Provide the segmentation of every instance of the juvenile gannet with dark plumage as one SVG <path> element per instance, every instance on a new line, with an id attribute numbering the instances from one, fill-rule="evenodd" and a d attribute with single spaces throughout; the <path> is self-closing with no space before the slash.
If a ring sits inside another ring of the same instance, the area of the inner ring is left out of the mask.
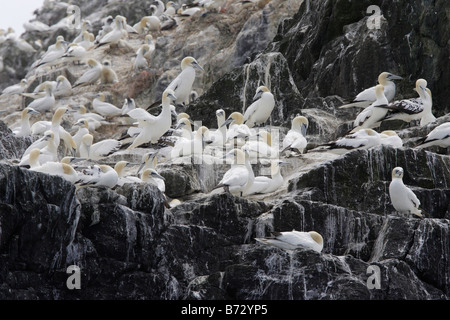
<path id="1" fill-rule="evenodd" d="M 244 122 L 250 129 L 256 125 L 263 125 L 269 119 L 275 104 L 274 96 L 266 86 L 261 86 L 257 88 L 255 96 L 253 98 L 253 102 L 246 110 L 244 114 Z"/>
<path id="2" fill-rule="evenodd" d="M 93 143 L 94 138 L 91 134 L 87 134 L 83 136 L 80 146 L 80 157 L 93 160 L 98 160 L 104 158 L 120 149 L 122 144 L 120 141 L 113 139 L 107 139 L 99 141 L 100 142 Z"/>
<path id="3" fill-rule="evenodd" d="M 313 250 L 317 252 L 321 252 L 323 248 L 323 240 L 322 236 L 318 233 L 314 231 L 304 232 L 298 231 L 292 230 L 294 231 L 280 232 L 272 232 L 273 237 L 259 238 L 254 238 L 259 242 L 264 244 L 274 246 L 286 250 L 294 250 L 298 248 L 305 248 Z"/>
<path id="4" fill-rule="evenodd" d="M 167 89 L 170 89 L 174 91 L 174 95 L 178 98 L 175 101 L 176 104 L 189 104 L 189 98 L 195 78 L 195 68 L 204 71 L 204 70 L 198 63 L 195 58 L 188 56 L 183 59 L 181 63 L 182 72 L 168 85 Z"/>
<path id="5" fill-rule="evenodd" d="M 377 100 L 376 93 L 376 85 L 361 92 L 353 99 L 352 103 L 341 106 L 338 108 L 360 107 L 364 108 L 367 107 Z M 384 93 L 389 103 L 394 99 L 396 91 L 396 84 L 391 80 L 400 80 L 403 78 L 387 72 L 382 72 L 378 78 L 378 83 L 384 86 Z"/>
<path id="6" fill-rule="evenodd" d="M 297 116 L 292 120 L 291 124 L 291 128 L 286 135 L 283 140 L 282 145 L 282 149 L 281 153 L 283 153 L 289 149 L 296 149 L 299 153 L 303 153 L 307 146 L 306 133 L 307 127 L 308 129 L 309 122 L 307 118 L 303 116 Z"/>
<path id="7" fill-rule="evenodd" d="M 438 146 L 444 148 L 450 147 L 450 122 L 446 122 L 434 128 L 426 137 L 419 140 L 420 144 L 415 147 L 420 148 L 426 148 L 432 146 Z"/>
<path id="8" fill-rule="evenodd" d="M 415 89 L 419 96 L 418 98 L 406 99 L 394 102 L 388 105 L 382 107 L 389 109 L 390 113 L 386 116 L 384 120 L 401 120 L 406 122 L 410 122 L 416 120 L 420 120 L 420 126 L 423 126 L 427 124 L 436 120 L 435 116 L 432 113 L 432 100 L 431 91 L 427 87 L 427 81 L 423 79 L 418 79 L 416 82 L 416 87 Z"/>
<path id="9" fill-rule="evenodd" d="M 162 98 L 162 110 L 160 114 L 155 117 L 148 113 L 147 113 L 143 119 L 141 110 L 144 111 L 143 109 L 137 108 L 129 112 L 128 115 L 134 119 L 145 122 L 143 126 L 142 125 L 142 130 L 139 134 L 134 140 L 132 144 L 127 148 L 130 149 L 137 147 L 142 144 L 149 142 L 154 144 L 170 129 L 172 120 L 171 117 L 171 111 L 170 104 L 172 100 L 176 100 L 177 98 L 174 93 L 174 91 L 170 89 L 166 89 L 163 93 Z"/>
<path id="10" fill-rule="evenodd" d="M 392 170 L 392 180 L 389 186 L 389 193 L 392 204 L 396 211 L 403 213 L 411 213 L 416 215 L 422 218 L 421 210 L 419 210 L 420 202 L 419 200 L 412 190 L 404 185 L 402 178 L 403 178 L 404 174 L 403 168 L 397 167 Z"/>
<path id="11" fill-rule="evenodd" d="M 32 115 L 39 114 L 37 111 L 29 107 L 27 107 L 22 111 L 21 115 L 21 119 L 20 126 L 13 129 L 13 133 L 18 136 L 27 136 L 31 135 L 31 128 L 29 120 Z"/>
<path id="12" fill-rule="evenodd" d="M 388 111 L 385 107 L 388 103 L 387 99 L 384 94 L 384 89 L 383 85 L 376 85 L 376 92 L 377 100 L 358 114 L 358 115 L 354 121 L 353 125 L 354 127 L 352 131 L 353 132 L 363 128 L 372 128 L 378 126 L 380 121 L 384 119 Z"/>
<path id="13" fill-rule="evenodd" d="M 89 59 L 87 62 L 89 69 L 74 83 L 73 88 L 80 86 L 82 86 L 94 84 L 100 79 L 103 67 L 101 63 L 94 59 Z"/>

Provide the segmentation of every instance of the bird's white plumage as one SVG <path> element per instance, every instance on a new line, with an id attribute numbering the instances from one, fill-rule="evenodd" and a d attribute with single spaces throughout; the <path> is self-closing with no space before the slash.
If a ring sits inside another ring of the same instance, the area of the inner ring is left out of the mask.
<path id="1" fill-rule="evenodd" d="M 358 130 L 362 128 L 372 128 L 378 126 L 380 121 L 385 118 L 388 111 L 387 109 L 381 106 L 387 106 L 388 102 L 384 94 L 384 87 L 381 85 L 377 85 L 376 90 L 377 100 L 365 109 L 358 114 L 353 124 L 354 128 L 353 130 Z"/>
<path id="2" fill-rule="evenodd" d="M 196 73 L 194 68 L 197 68 L 203 71 L 203 69 L 193 57 L 188 56 L 183 59 L 181 63 L 182 72 L 168 85 L 167 89 L 170 89 L 174 91 L 174 95 L 178 98 L 175 101 L 176 104 L 189 104 L 189 96 L 191 92 L 193 84 L 195 80 Z"/>
<path id="3" fill-rule="evenodd" d="M 275 104 L 274 96 L 266 86 L 261 86 L 257 88 L 256 93 L 254 97 L 254 101 L 246 110 L 244 114 L 244 122 L 250 129 L 256 125 L 260 125 L 265 123 L 269 118 L 274 108 Z"/>
<path id="4" fill-rule="evenodd" d="M 318 233 L 314 231 L 304 232 L 294 230 L 290 231 L 280 232 L 274 233 L 274 237 L 260 238 L 254 238 L 259 242 L 264 244 L 274 246 L 286 250 L 293 250 L 299 248 L 305 248 L 313 250 L 317 252 L 321 252 L 323 248 L 323 240 L 322 236 Z"/>
<path id="5" fill-rule="evenodd" d="M 403 213 L 410 213 L 422 217 L 421 210 L 419 209 L 420 201 L 411 189 L 404 185 L 403 180 L 404 170 L 400 167 L 395 167 L 392 172 L 392 180 L 389 186 L 389 193 L 392 204 L 396 211 Z"/>
<path id="6" fill-rule="evenodd" d="M 446 148 L 450 146 L 450 122 L 446 122 L 446 123 L 441 124 L 435 128 L 430 132 L 428 134 L 424 140 L 421 144 L 416 147 L 420 148 L 424 148 L 432 146 L 439 146 L 443 148 Z"/>

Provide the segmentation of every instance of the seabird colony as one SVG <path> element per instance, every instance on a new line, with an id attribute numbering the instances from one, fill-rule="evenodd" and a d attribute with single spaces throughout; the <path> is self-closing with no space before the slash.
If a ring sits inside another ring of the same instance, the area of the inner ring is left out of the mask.
<path id="1" fill-rule="evenodd" d="M 108 101 L 104 93 L 92 94 L 90 111 L 85 105 L 68 105 L 64 98 L 98 90 L 98 85 L 111 89 L 118 83 L 127 83 L 127 78 L 119 78 L 114 69 L 114 59 L 99 61 L 99 57 L 111 52 L 118 57 L 122 50 L 132 49 L 136 56 L 129 64 L 129 73 L 144 73 L 148 70 L 155 48 L 155 39 L 174 27 L 188 17 L 198 17 L 208 14 L 226 14 L 230 1 L 199 1 L 177 8 L 174 3 L 157 0 L 148 8 L 150 13 L 131 26 L 123 15 L 105 17 L 101 30 L 95 35 L 89 32 L 91 25 L 89 21 L 83 21 L 80 33 L 70 41 L 61 35 L 31 66 L 35 74 L 41 75 L 61 66 L 75 70 L 78 77 L 72 84 L 61 74 L 53 81 L 41 82 L 30 94 L 28 86 L 33 79 L 25 79 L 3 90 L 1 97 L 19 95 L 34 100 L 22 109 L 22 105 L 3 105 L 2 117 L 12 113 L 20 113 L 20 118 L 11 127 L 13 133 L 19 137 L 32 136 L 35 140 L 15 163 L 30 170 L 63 177 L 80 188 L 87 186 L 111 188 L 129 183 L 147 183 L 155 185 L 161 193 L 165 192 L 164 177 L 157 172 L 158 157 L 163 145 L 171 150 L 159 158 L 169 164 L 186 157 L 211 156 L 216 163 L 227 163 L 231 166 L 223 175 L 212 192 L 228 192 L 240 197 L 277 192 L 286 182 L 280 169 L 288 163 L 282 159 L 291 156 L 301 157 L 307 150 L 307 131 L 310 121 L 300 114 L 291 120 L 291 126 L 279 144 L 274 143 L 270 130 L 271 118 L 277 99 L 268 85 L 262 85 L 257 88 L 252 102 L 243 113 L 233 112 L 227 117 L 223 109 L 216 110 L 217 128 L 196 127 L 186 112 L 176 113 L 177 106 L 185 109 L 198 94 L 193 88 L 197 72 L 207 72 L 193 56 L 182 58 L 180 72 L 163 91 L 160 102 L 163 107 L 157 116 L 136 105 L 132 98 L 124 97 L 124 104 L 121 108 Z M 376 131 L 382 121 L 399 120 L 410 122 L 418 121 L 421 128 L 437 120 L 432 113 L 432 96 L 425 79 L 417 79 L 414 89 L 419 97 L 395 101 L 396 81 L 404 78 L 389 72 L 382 72 L 378 78 L 378 84 L 364 90 L 340 108 L 362 108 L 353 122 L 351 131 L 335 141 L 331 141 L 309 152 L 329 152 L 341 155 L 351 150 L 372 148 L 384 144 L 397 148 L 403 147 L 402 140 L 394 130 Z M 403 182 L 404 169 L 397 167 L 392 171 L 389 193 L 394 210 L 404 214 L 423 217 L 419 198 Z M 260 243 L 290 250 L 301 246 L 320 252 L 324 249 L 322 236 L 314 231 L 293 231 L 274 232 L 270 237 L 255 239 Z M 428 135 L 419 139 L 417 148 L 436 146 L 450 147 L 450 122 L 435 127 Z M 128 170 L 134 164 L 123 160 L 117 162 L 113 167 L 103 162 L 110 154 L 131 152 L 141 148 L 145 151 L 136 173 Z M 103 125 L 118 124 L 128 127 L 125 135 L 100 139 L 97 130 Z M 7 35 L 2 29 L 1 37 L 14 41 L 21 51 L 36 52 L 32 45 L 14 35 L 10 28 Z M 255 176 L 252 165 L 256 160 L 270 164 L 270 175 Z M 53 28 L 36 22 L 27 24 L 27 30 L 45 32 Z M 129 39 L 138 40 L 139 46 L 133 46 Z M 36 117 L 44 119 L 31 124 L 31 120 Z M 171 119 L 174 114 L 177 118 L 176 123 Z M 247 2 L 242 2 L 241 6 L 248 6 Z M 170 203 L 182 203 L 175 199 Z"/>

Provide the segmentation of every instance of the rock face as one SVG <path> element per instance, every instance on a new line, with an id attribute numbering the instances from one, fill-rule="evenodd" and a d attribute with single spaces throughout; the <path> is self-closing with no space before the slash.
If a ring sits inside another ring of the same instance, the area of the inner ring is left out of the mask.
<path id="1" fill-rule="evenodd" d="M 272 194 L 237 197 L 215 188 L 229 165 L 200 163 L 158 164 L 158 172 L 166 179 L 165 195 L 151 184 L 127 184 L 113 189 L 76 186 L 61 178 L 18 167 L 15 162 L 34 138 L 16 138 L 4 123 L 0 121 L 0 299 L 72 299 L 241 300 L 450 299 L 450 159 L 447 150 L 436 149 L 424 150 L 414 149 L 415 140 L 448 119 L 449 105 L 445 99 L 449 75 L 439 71 L 448 69 L 448 27 L 448 1 L 437 0 L 426 8 L 422 1 L 310 1 L 310 11 L 298 1 L 272 1 L 262 9 L 252 8 L 235 16 L 213 14 L 194 18 L 183 25 L 177 39 L 167 35 L 158 38 L 153 63 L 162 64 L 150 85 L 135 95 L 142 101 L 153 101 L 179 67 L 179 57 L 189 54 L 196 55 L 207 72 L 195 81 L 205 92 L 186 109 L 193 120 L 202 119 L 207 127 L 216 127 L 215 111 L 221 107 L 227 113 L 246 110 L 259 84 L 269 85 L 276 98 L 276 106 L 270 121 L 284 134 L 295 114 L 304 114 L 310 121 L 307 138 L 311 147 L 335 139 L 348 130 L 348 123 L 356 111 L 337 109 L 344 99 L 371 85 L 380 72 L 388 70 L 405 77 L 398 85 L 399 97 L 408 95 L 416 78 L 426 77 L 433 93 L 438 121 L 423 128 L 413 126 L 402 128 L 398 132 L 405 142 L 405 147 L 396 149 L 386 146 L 353 151 L 341 156 L 309 151 L 300 157 L 284 158 L 290 164 L 282 169 L 285 184 Z M 397 166 L 405 168 L 404 182 L 416 193 L 426 214 L 424 219 L 398 214 L 392 206 L 388 192 L 392 169 Z M 321 253 L 302 248 L 286 251 L 258 243 L 253 238 L 269 236 L 272 231 L 315 230 L 323 236 L 324 245 Z M 135 23 L 152 1 L 112 2 L 73 1 L 95 22 L 105 14 L 122 14 Z M 379 5 L 384 16 L 379 30 L 368 30 L 366 10 L 369 5 Z M 65 10 L 53 11 L 50 2 L 36 15 L 45 23 L 56 24 Z M 142 154 L 118 153 L 103 162 L 123 160 L 140 161 Z M 70 289 L 70 268 L 79 270 L 80 290 Z M 118 100 L 127 88 L 118 86 L 111 88 L 111 100 Z M 252 165 L 256 175 L 262 174 L 267 167 L 259 162 Z M 182 199 L 181 204 L 171 208 L 166 205 L 173 198 Z M 111 126 L 100 133 L 105 134 L 118 128 Z M 213 65 L 219 65 L 217 73 L 211 72 Z M 27 74 L 22 66 L 18 75 Z M 119 76 L 129 72 L 121 68 Z M 185 30 L 197 27 L 191 34 Z"/>

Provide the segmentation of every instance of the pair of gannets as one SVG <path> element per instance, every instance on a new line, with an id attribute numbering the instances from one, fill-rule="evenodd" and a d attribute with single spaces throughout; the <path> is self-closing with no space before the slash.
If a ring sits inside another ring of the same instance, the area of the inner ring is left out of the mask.
<path id="1" fill-rule="evenodd" d="M 54 133 L 50 130 L 45 132 L 43 137 L 32 144 L 22 156 L 18 166 L 30 166 L 30 168 L 35 168 L 48 162 L 58 162 L 58 152 L 57 148 L 58 146 L 55 142 L 55 137 Z M 34 150 L 39 150 L 40 153 L 36 154 L 36 152 L 32 158 L 31 153 Z M 39 155 L 39 161 L 37 160 Z"/>
<path id="2" fill-rule="evenodd" d="M 261 86 L 257 88 L 255 96 L 253 98 L 254 102 L 247 108 L 243 116 L 244 123 L 250 128 L 254 127 L 256 125 L 262 125 L 266 123 L 270 116 L 274 108 L 275 104 L 274 96 L 266 86 Z"/>
<path id="3" fill-rule="evenodd" d="M 72 158 L 66 157 L 61 160 L 61 162 L 51 161 L 47 161 L 41 164 L 41 158 L 44 153 L 44 151 L 37 149 L 33 149 L 30 153 L 29 157 L 30 159 L 30 170 L 48 174 L 52 175 L 56 175 L 61 177 L 75 184 L 79 179 L 78 174 L 75 170 L 70 164 Z"/>
<path id="4" fill-rule="evenodd" d="M 284 179 L 281 174 L 281 166 L 288 164 L 282 161 L 276 160 L 271 160 L 271 177 L 263 176 L 257 176 L 255 177 L 251 187 L 249 189 L 246 194 L 250 195 L 253 194 L 259 194 L 270 193 L 275 191 L 279 189 L 284 183 Z"/>
<path id="5" fill-rule="evenodd" d="M 204 71 L 204 70 L 198 63 L 194 57 L 188 56 L 183 59 L 181 63 L 182 72 L 168 85 L 167 89 L 171 89 L 176 97 L 175 102 L 177 104 L 189 104 L 189 98 L 196 75 L 195 68 Z"/>
<path id="6" fill-rule="evenodd" d="M 54 95 L 53 92 L 53 87 L 52 83 L 48 82 L 44 85 L 45 96 L 36 99 L 29 104 L 28 107 L 33 109 L 41 113 L 44 113 L 53 109 L 56 104 L 56 100 Z"/>
<path id="7" fill-rule="evenodd" d="M 141 131 L 134 140 L 132 144 L 127 148 L 130 149 L 137 147 L 145 143 L 150 142 L 154 144 L 171 128 L 172 121 L 171 116 L 171 101 L 176 100 L 178 96 L 175 96 L 174 91 L 170 89 L 166 89 L 163 93 L 162 98 L 162 110 L 160 114 L 155 117 L 143 109 L 139 108 L 134 109 L 127 113 L 132 118 L 139 121 L 142 130 Z"/>
<path id="8" fill-rule="evenodd" d="M 29 97 L 35 99 L 41 98 L 46 95 L 45 87 L 49 84 L 51 84 L 54 97 L 58 97 L 67 96 L 72 94 L 72 88 L 71 84 L 65 76 L 61 75 L 56 78 L 56 81 L 46 81 L 37 86 L 33 91 L 33 93 L 22 93 L 22 96 Z"/>
<path id="9" fill-rule="evenodd" d="M 361 92 L 353 99 L 352 103 L 344 105 L 338 108 L 361 107 L 365 108 L 367 107 L 377 100 L 376 89 L 376 85 Z M 378 83 L 383 86 L 384 94 L 388 102 L 392 101 L 394 99 L 396 90 L 396 84 L 391 80 L 400 80 L 403 78 L 387 72 L 382 72 L 378 78 Z"/>
<path id="10" fill-rule="evenodd" d="M 107 165 L 95 165 L 91 168 L 83 170 L 83 174 L 80 174 L 78 183 L 82 186 L 87 186 L 102 187 L 111 188 L 115 187 L 119 179 L 119 177 L 115 169 Z"/>
<path id="11" fill-rule="evenodd" d="M 114 18 L 114 23 L 113 27 L 109 32 L 105 34 L 99 39 L 95 41 L 96 45 L 95 48 L 108 44 L 111 45 L 117 45 L 122 38 L 126 37 L 128 33 L 125 27 L 126 27 L 126 21 L 125 17 L 118 15 Z"/>

